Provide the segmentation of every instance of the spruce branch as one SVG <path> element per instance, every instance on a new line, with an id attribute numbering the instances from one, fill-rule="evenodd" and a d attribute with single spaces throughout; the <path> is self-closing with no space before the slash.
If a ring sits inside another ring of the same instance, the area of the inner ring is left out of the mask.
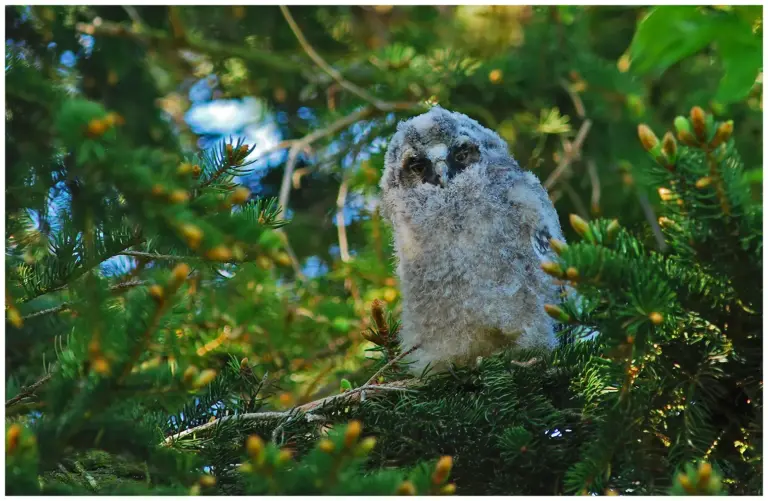
<path id="1" fill-rule="evenodd" d="M 53 369 L 49 371 L 37 381 L 31 385 L 24 388 L 17 395 L 10 399 L 6 401 L 6 409 L 10 408 L 26 398 L 34 395 L 37 390 L 48 382 L 52 378 L 53 374 Z"/>
<path id="2" fill-rule="evenodd" d="M 179 48 L 180 45 L 194 51 L 220 57 L 237 57 L 249 61 L 262 64 L 278 71 L 293 73 L 305 73 L 306 65 L 300 62 L 252 47 L 247 47 L 226 44 L 213 40 L 200 38 L 186 31 L 182 39 L 177 39 L 163 30 L 155 29 L 142 24 L 137 27 L 125 24 L 102 20 L 98 25 L 91 23 L 76 23 L 76 30 L 82 33 L 95 36 L 101 36 L 118 37 L 132 39 L 147 44 L 159 44 Z"/>
<path id="3" fill-rule="evenodd" d="M 363 386 L 367 386 L 375 383 L 379 376 L 382 374 L 389 368 L 416 350 L 421 346 L 420 343 L 407 350 L 401 353 L 388 362 L 371 377 Z"/>
<path id="4" fill-rule="evenodd" d="M 222 423 L 229 421 L 266 421 L 279 420 L 295 416 L 299 413 L 309 422 L 325 422 L 327 418 L 311 411 L 320 411 L 328 405 L 342 399 L 349 399 L 349 403 L 359 401 L 361 391 L 382 392 L 392 391 L 399 392 L 414 392 L 407 387 L 414 385 L 416 379 L 393 382 L 388 385 L 380 385 L 364 386 L 342 393 L 304 404 L 287 411 L 272 411 L 225 416 L 219 419 L 168 436 L 160 445 L 170 445 L 175 441 L 192 434 L 204 432 Z"/>

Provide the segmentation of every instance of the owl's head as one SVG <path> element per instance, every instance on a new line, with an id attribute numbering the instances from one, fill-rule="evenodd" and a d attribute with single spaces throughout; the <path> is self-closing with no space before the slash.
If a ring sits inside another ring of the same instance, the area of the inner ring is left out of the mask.
<path id="1" fill-rule="evenodd" d="M 380 186 L 384 193 L 394 189 L 415 190 L 448 188 L 458 177 L 484 163 L 516 164 L 509 155 L 507 144 L 494 132 L 482 126 L 476 121 L 460 113 L 452 112 L 437 106 L 427 112 L 400 123 L 389 144 L 385 159 L 385 167 Z"/>

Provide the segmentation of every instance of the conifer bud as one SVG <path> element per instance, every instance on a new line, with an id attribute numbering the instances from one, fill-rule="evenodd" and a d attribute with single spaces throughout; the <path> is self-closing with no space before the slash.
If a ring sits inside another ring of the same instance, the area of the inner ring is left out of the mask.
<path id="1" fill-rule="evenodd" d="M 166 193 L 165 192 L 165 187 L 160 184 L 156 184 L 152 186 L 151 193 L 154 196 L 161 196 Z"/>
<path id="2" fill-rule="evenodd" d="M 105 376 L 110 373 L 110 365 L 108 361 L 103 356 L 99 356 L 93 360 L 91 366 L 96 373 L 100 375 Z"/>
<path id="3" fill-rule="evenodd" d="M 206 252 L 206 257 L 211 260 L 216 261 L 224 262 L 228 261 L 232 259 L 232 251 L 227 247 L 220 245 Z"/>
<path id="4" fill-rule="evenodd" d="M 277 466 L 281 466 L 291 460 L 293 456 L 293 452 L 289 449 L 281 449 L 278 454 L 276 461 Z"/>
<path id="5" fill-rule="evenodd" d="M 249 365 L 249 359 L 246 357 L 245 357 L 241 359 L 240 364 L 240 369 L 242 370 L 248 367 Z"/>
<path id="6" fill-rule="evenodd" d="M 193 250 L 198 248 L 203 236 L 203 232 L 198 227 L 191 224 L 184 224 L 181 228 L 181 232 L 186 241 L 187 245 Z"/>
<path id="7" fill-rule="evenodd" d="M 499 69 L 493 69 L 489 74 L 489 79 L 493 84 L 497 84 L 501 82 L 502 80 L 503 75 L 501 70 Z"/>
<path id="8" fill-rule="evenodd" d="M 115 112 L 111 112 L 107 114 L 104 120 L 109 127 L 120 126 L 124 125 L 125 121 L 122 116 Z M 111 78 L 111 73 L 110 76 Z"/>
<path id="9" fill-rule="evenodd" d="M 263 440 L 259 436 L 255 435 L 250 435 L 246 441 L 246 451 L 248 455 L 251 459 L 260 463 L 263 461 L 265 450 L 265 445 Z"/>
<path id="10" fill-rule="evenodd" d="M 174 190 L 169 196 L 169 201 L 174 204 L 178 204 L 183 203 L 189 200 L 189 195 L 186 191 L 182 190 Z"/>
<path id="11" fill-rule="evenodd" d="M 226 144 L 225 146 L 226 156 L 228 161 L 231 162 L 233 155 L 233 146 L 230 144 Z"/>
<path id="12" fill-rule="evenodd" d="M 686 117 L 682 116 L 677 116 L 674 120 L 674 125 L 676 130 L 678 134 L 682 131 L 691 133 L 692 131 L 690 123 Z"/>
<path id="13" fill-rule="evenodd" d="M 231 195 L 229 200 L 232 205 L 238 205 L 242 204 L 246 202 L 250 196 L 251 192 L 248 188 L 242 186 L 235 189 Z"/>
<path id="14" fill-rule="evenodd" d="M 638 127 L 638 135 L 643 146 L 646 150 L 650 152 L 655 149 L 659 145 L 659 141 L 657 137 L 652 130 L 648 126 L 644 124 L 640 124 Z"/>
<path id="15" fill-rule="evenodd" d="M 183 383 L 189 384 L 199 375 L 199 370 L 195 365 L 191 365 L 187 367 L 182 376 Z"/>
<path id="16" fill-rule="evenodd" d="M 454 495 L 456 491 L 456 485 L 453 483 L 449 483 L 451 484 L 447 484 L 440 489 L 440 494 L 445 495 Z"/>
<path id="17" fill-rule="evenodd" d="M 545 312 L 552 318 L 559 322 L 564 323 L 570 322 L 571 319 L 569 315 L 559 307 L 555 305 L 551 304 L 545 304 L 544 307 Z"/>
<path id="18" fill-rule="evenodd" d="M 690 114 L 691 120 L 695 134 L 699 141 L 702 142 L 706 141 L 706 116 L 704 110 L 698 106 L 694 106 L 691 110 Z"/>
<path id="19" fill-rule="evenodd" d="M 566 271 L 566 276 L 569 280 L 573 281 L 577 281 L 579 277 L 579 273 L 577 269 L 574 267 L 568 267 Z"/>
<path id="20" fill-rule="evenodd" d="M 90 137 L 94 138 L 102 136 L 108 129 L 109 125 L 106 120 L 96 119 L 91 119 L 87 125 L 87 133 Z"/>
<path id="21" fill-rule="evenodd" d="M 566 243 L 560 240 L 554 238 L 550 238 L 549 242 L 550 246 L 559 257 L 568 247 Z"/>
<path id="22" fill-rule="evenodd" d="M 356 442 L 360 435 L 362 428 L 362 426 L 360 422 L 356 420 L 349 421 L 349 423 L 345 432 L 344 441 L 344 447 L 349 448 Z"/>
<path id="23" fill-rule="evenodd" d="M 670 164 L 675 164 L 677 157 L 677 142 L 673 134 L 669 131 L 663 136 L 662 143 L 662 150 L 666 158 Z"/>
<path id="24" fill-rule="evenodd" d="M 88 352 L 91 357 L 95 357 L 101 353 L 101 344 L 98 339 L 95 337 L 89 342 L 88 347 Z"/>
<path id="25" fill-rule="evenodd" d="M 192 174 L 195 179 L 199 178 L 202 172 L 202 170 L 200 166 L 196 164 L 192 166 Z"/>
<path id="26" fill-rule="evenodd" d="M 541 264 L 542 270 L 549 275 L 558 278 L 562 278 L 563 272 L 559 264 L 550 261 L 546 261 Z"/>
<path id="27" fill-rule="evenodd" d="M 708 176 L 700 178 L 696 181 L 695 186 L 695 187 L 699 189 L 703 189 L 707 187 L 711 184 L 712 180 L 712 178 Z"/>
<path id="28" fill-rule="evenodd" d="M 388 326 L 385 317 L 384 309 L 387 303 L 377 298 L 373 300 L 371 306 L 371 310 L 373 319 L 376 326 L 377 331 L 379 335 L 386 338 L 388 335 Z"/>
<path id="29" fill-rule="evenodd" d="M 190 272 L 190 267 L 185 263 L 181 263 L 174 267 L 172 274 L 172 278 L 175 283 L 180 283 L 186 280 Z"/>
<path id="30" fill-rule="evenodd" d="M 574 230 L 581 236 L 591 242 L 593 241 L 592 234 L 588 223 L 582 218 L 575 214 L 570 214 L 569 219 L 571 225 Z"/>
<path id="31" fill-rule="evenodd" d="M 658 193 L 662 201 L 669 201 L 673 199 L 674 197 L 672 191 L 667 188 L 663 187 L 659 187 L 661 188 L 658 188 Z"/>
<path id="32" fill-rule="evenodd" d="M 13 454 L 17 448 L 19 443 L 22 430 L 21 426 L 17 423 L 13 423 L 9 428 L 6 435 L 6 449 L 9 454 Z"/>
<path id="33" fill-rule="evenodd" d="M 190 496 L 196 496 L 200 495 L 201 490 L 201 486 L 197 483 L 190 488 L 189 493 Z"/>
<path id="34" fill-rule="evenodd" d="M 216 485 L 216 478 L 210 475 L 204 475 L 199 479 L 199 483 L 202 487 L 209 488 L 210 488 Z"/>
<path id="35" fill-rule="evenodd" d="M 162 287 L 157 284 L 153 284 L 155 285 L 150 286 L 148 290 L 150 296 L 154 298 L 158 303 L 162 302 L 164 298 L 164 291 Z"/>
<path id="36" fill-rule="evenodd" d="M 690 494 L 694 494 L 695 490 L 692 485 L 689 478 L 686 474 L 680 473 L 677 478 L 680 485 L 686 492 Z"/>
<path id="37" fill-rule="evenodd" d="M 365 437 L 360 443 L 357 448 L 357 453 L 362 456 L 362 455 L 366 455 L 370 453 L 374 448 L 376 444 L 376 437 Z"/>
<path id="38" fill-rule="evenodd" d="M 432 481 L 434 485 L 440 485 L 444 483 L 447 479 L 452 469 L 453 461 L 451 456 L 442 456 L 438 461 L 436 465 L 435 470 L 432 476 Z"/>
<path id="39" fill-rule="evenodd" d="M 702 462 L 699 466 L 698 471 L 698 487 L 703 490 L 707 488 L 711 478 L 712 472 L 712 467 L 710 463 L 706 462 Z"/>
<path id="40" fill-rule="evenodd" d="M 323 439 L 318 443 L 318 448 L 322 451 L 329 454 L 333 452 L 335 448 L 334 443 L 327 439 Z"/>
<path id="41" fill-rule="evenodd" d="M 611 242 L 616 236 L 620 228 L 619 222 L 615 219 L 610 222 L 606 228 L 606 238 L 608 242 Z"/>
<path id="42" fill-rule="evenodd" d="M 399 495 L 415 495 L 416 491 L 415 487 L 413 483 L 409 481 L 404 481 L 397 487 L 396 494 Z"/>
<path id="43" fill-rule="evenodd" d="M 663 323 L 664 319 L 663 315 L 657 312 L 653 312 L 649 314 L 649 318 L 654 325 L 659 325 Z"/>
<path id="44" fill-rule="evenodd" d="M 213 369 L 207 369 L 202 371 L 195 381 L 194 385 L 197 389 L 205 386 L 215 379 L 217 375 L 217 371 Z"/>
<path id="45" fill-rule="evenodd" d="M 713 149 L 728 141 L 733 133 L 733 122 L 734 121 L 730 120 L 719 125 L 717 129 L 714 137 L 708 146 Z"/>
<path id="46" fill-rule="evenodd" d="M 674 226 L 674 221 L 664 216 L 662 216 L 658 218 L 658 222 L 661 227 L 664 228 L 668 228 Z"/>
<path id="47" fill-rule="evenodd" d="M 17 328 L 21 328 L 23 324 L 23 320 L 18 310 L 15 306 L 11 306 L 8 308 L 7 319 L 12 325 Z"/>
<path id="48" fill-rule="evenodd" d="M 193 172 L 193 168 L 192 164 L 185 162 L 184 162 L 179 165 L 176 172 L 178 176 L 185 176 Z"/>

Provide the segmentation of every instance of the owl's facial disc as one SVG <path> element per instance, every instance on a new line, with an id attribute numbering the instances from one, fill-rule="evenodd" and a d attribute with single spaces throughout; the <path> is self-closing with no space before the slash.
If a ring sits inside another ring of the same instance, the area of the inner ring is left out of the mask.
<path id="1" fill-rule="evenodd" d="M 454 177 L 479 160 L 480 156 L 479 148 L 475 144 L 468 142 L 450 146 L 450 148 L 444 144 L 433 145 L 424 152 L 417 152 L 407 157 L 404 163 L 402 171 L 403 175 L 415 184 L 430 184 L 444 189 Z"/>

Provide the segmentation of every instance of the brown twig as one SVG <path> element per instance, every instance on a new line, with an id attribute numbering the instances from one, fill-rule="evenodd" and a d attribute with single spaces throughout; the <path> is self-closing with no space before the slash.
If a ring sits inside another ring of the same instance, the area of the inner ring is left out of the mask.
<path id="1" fill-rule="evenodd" d="M 37 381 L 31 385 L 24 388 L 14 397 L 6 401 L 6 409 L 16 404 L 22 400 L 33 395 L 35 391 L 46 383 L 51 379 L 53 371 L 50 371 L 42 377 Z"/>
<path id="2" fill-rule="evenodd" d="M 68 309 L 72 304 L 68 302 L 64 302 L 58 306 L 35 312 L 21 318 L 25 320 L 36 317 L 59 312 Z M 110 291 L 115 291 L 147 284 L 149 282 L 136 280 L 117 284 L 109 288 Z"/>
<path id="3" fill-rule="evenodd" d="M 645 194 L 638 191 L 637 193 L 638 199 L 644 214 L 649 223 L 658 246 L 659 250 L 662 252 L 666 251 L 667 245 L 660 227 L 655 213 L 650 203 Z"/>
<path id="4" fill-rule="evenodd" d="M 303 418 L 310 422 L 325 422 L 326 417 L 309 412 L 321 408 L 328 404 L 340 399 L 348 398 L 352 401 L 359 400 L 359 394 L 363 391 L 379 392 L 394 391 L 404 392 L 415 391 L 408 388 L 413 385 L 416 380 L 405 380 L 407 381 L 396 382 L 389 385 L 365 386 L 340 394 L 325 398 L 296 407 L 288 411 L 251 413 L 226 416 L 211 422 L 182 431 L 169 436 L 159 445 L 168 445 L 181 438 L 210 429 L 226 421 L 269 420 L 277 420 L 293 416 L 298 412 L 303 414 Z"/>
<path id="5" fill-rule="evenodd" d="M 324 71 L 342 87 L 368 102 L 380 111 L 391 111 L 395 109 L 394 104 L 380 100 L 363 89 L 345 79 L 341 73 L 327 63 L 314 49 L 304 36 L 301 30 L 296 23 L 286 6 L 280 6 L 280 10 L 300 44 L 302 48 L 312 61 Z"/>
<path id="6" fill-rule="evenodd" d="M 349 251 L 348 242 L 344 217 L 344 208 L 346 203 L 346 199 L 348 191 L 348 178 L 345 176 L 341 183 L 337 198 L 337 209 L 336 218 L 338 238 L 341 258 L 344 263 L 351 261 L 351 257 Z"/>
<path id="7" fill-rule="evenodd" d="M 375 373 L 363 386 L 367 386 L 373 384 L 381 374 L 389 368 L 419 348 L 421 344 L 417 344 L 408 350 L 403 352 L 391 360 Z"/>
<path id="8" fill-rule="evenodd" d="M 279 196 L 279 204 L 283 210 L 278 216 L 279 219 L 284 219 L 287 209 L 291 186 L 292 178 L 296 163 L 298 159 L 298 154 L 317 140 L 331 135 L 353 124 L 358 121 L 370 117 L 376 110 L 370 106 L 366 106 L 348 115 L 341 118 L 324 128 L 315 131 L 298 140 L 294 140 L 290 149 L 281 185 Z"/>
<path id="9" fill-rule="evenodd" d="M 592 124 L 591 120 L 587 119 L 582 124 L 573 142 L 566 142 L 562 159 L 557 167 L 544 182 L 543 186 L 548 190 L 557 182 L 560 177 L 580 155 L 583 143 L 590 129 Z"/>
<path id="10" fill-rule="evenodd" d="M 587 169 L 590 179 L 592 187 L 591 198 L 591 209 L 594 214 L 600 214 L 600 205 L 601 192 L 600 181 L 595 161 L 592 159 L 587 160 Z"/>
<path id="11" fill-rule="evenodd" d="M 189 255 L 181 256 L 167 255 L 154 253 L 135 251 L 123 251 L 118 254 L 121 255 L 143 259 L 154 260 L 169 260 L 173 261 L 184 260 L 201 260 L 200 256 L 187 256 Z"/>

